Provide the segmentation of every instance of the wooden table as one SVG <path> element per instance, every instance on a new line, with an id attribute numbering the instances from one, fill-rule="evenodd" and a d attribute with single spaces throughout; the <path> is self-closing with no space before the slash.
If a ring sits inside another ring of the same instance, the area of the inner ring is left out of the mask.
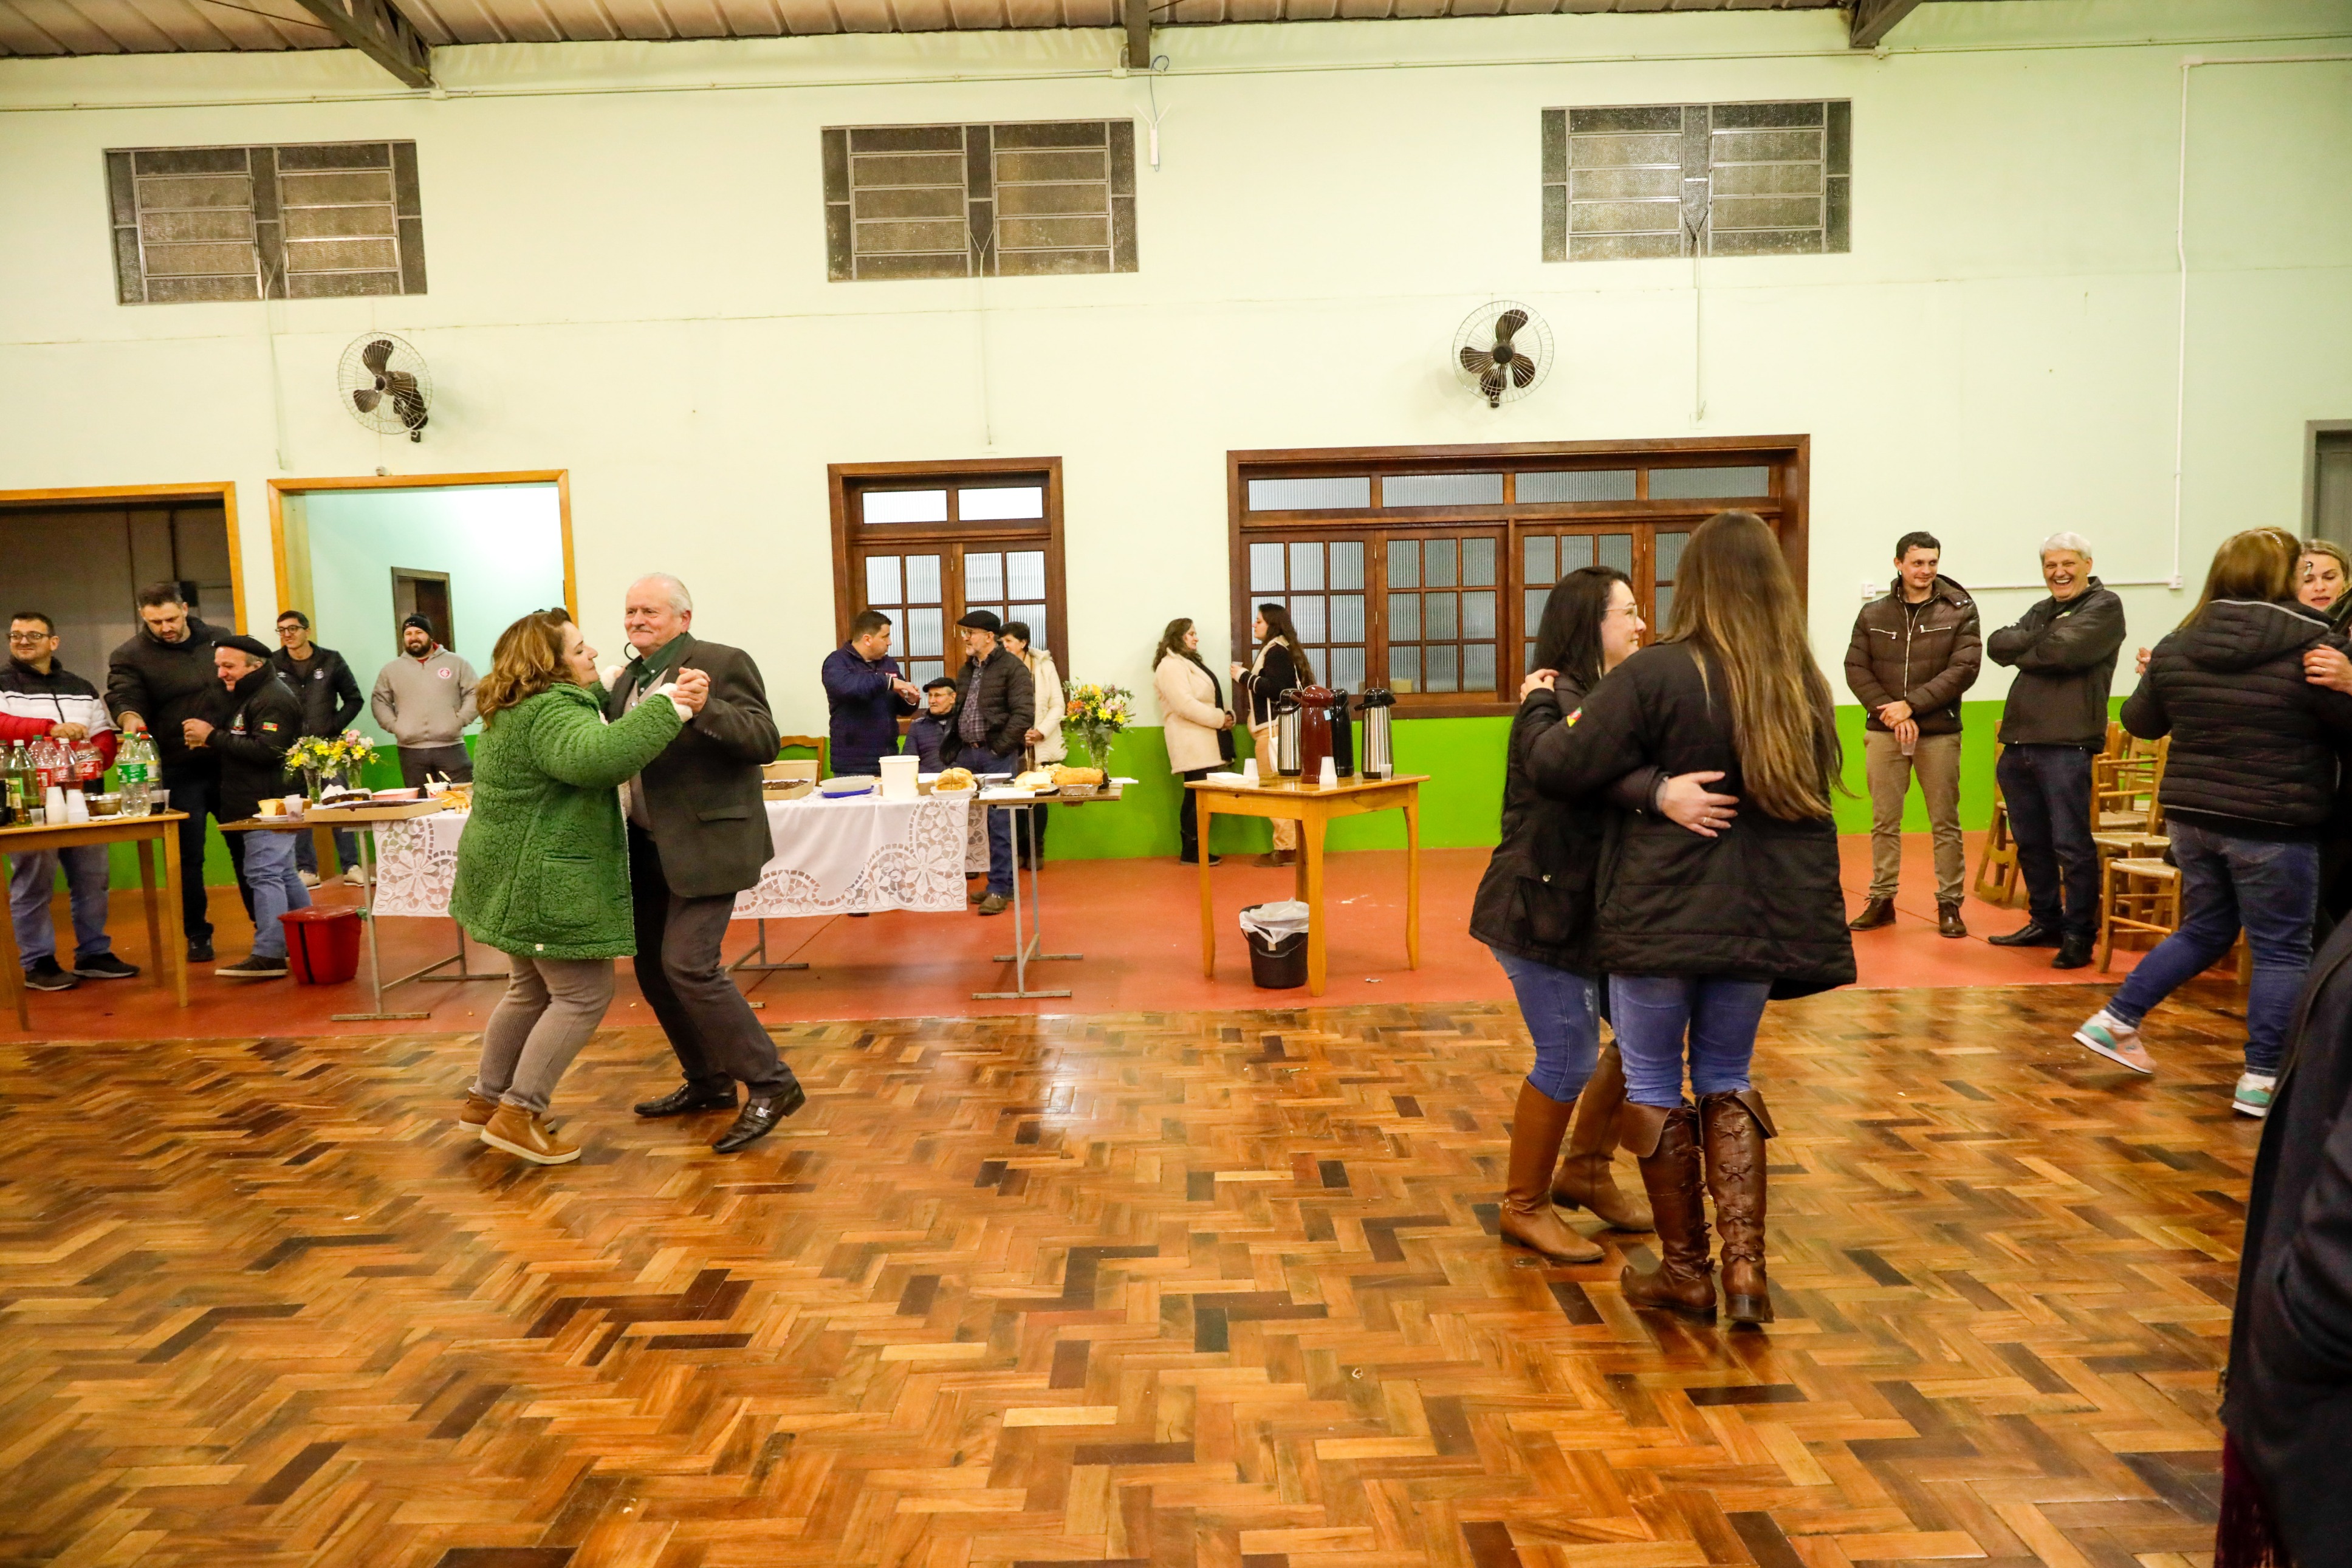
<path id="1" fill-rule="evenodd" d="M 1214 978 L 1216 920 L 1210 868 L 1210 826 L 1213 813 L 1298 821 L 1301 843 L 1296 868 L 1297 897 L 1308 905 L 1307 987 L 1310 995 L 1323 995 L 1327 977 L 1323 863 L 1326 827 L 1332 820 L 1389 810 L 1402 810 L 1407 838 L 1405 936 L 1409 967 L 1417 969 L 1419 957 L 1419 892 L 1418 787 L 1429 776 L 1401 776 L 1381 780 L 1355 779 L 1327 789 L 1303 780 L 1279 779 L 1255 786 L 1202 781 L 1187 784 L 1195 796 L 1200 856 L 1204 976 Z"/>
<path id="2" fill-rule="evenodd" d="M 141 875 L 153 982 L 161 986 L 168 970 L 178 1007 L 189 1006 L 184 927 L 176 887 L 182 875 L 176 826 L 186 819 L 184 812 L 158 811 L 147 816 L 96 819 L 84 823 L 0 828 L 0 856 L 119 842 L 135 842 Z M 11 990 L 19 1028 L 31 1031 L 30 1011 L 11 919 L 0 919 L 0 989 Z M 164 877 L 159 888 L 150 841 L 161 841 Z"/>

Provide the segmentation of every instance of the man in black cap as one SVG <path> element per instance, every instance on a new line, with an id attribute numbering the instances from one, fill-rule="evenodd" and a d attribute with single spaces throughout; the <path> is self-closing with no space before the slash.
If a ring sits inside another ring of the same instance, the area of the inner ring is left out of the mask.
<path id="1" fill-rule="evenodd" d="M 465 783 L 474 778 L 470 756 L 463 743 L 463 731 L 478 718 L 474 694 L 478 676 L 470 664 L 438 643 L 433 622 L 421 614 L 411 614 L 401 622 L 402 655 L 388 663 L 379 674 L 372 692 L 371 709 L 375 721 L 397 744 L 404 786 L 421 789 L 430 775 Z"/>
<path id="2" fill-rule="evenodd" d="M 191 750 L 214 755 L 219 766 L 218 813 L 224 821 L 247 821 L 258 815 L 260 800 L 287 794 L 284 757 L 303 728 L 303 702 L 277 674 L 268 648 L 250 636 L 215 634 L 213 662 L 225 696 L 209 716 L 184 720 L 183 738 Z M 289 974 L 288 946 L 280 917 L 289 910 L 309 907 L 311 901 L 297 873 L 291 832 L 256 831 L 229 835 L 243 883 L 249 891 L 256 933 L 252 954 L 241 963 L 215 967 L 217 977 L 280 978 Z"/>
<path id="3" fill-rule="evenodd" d="M 954 761 L 975 774 L 1018 773 L 1034 712 L 1034 682 L 1023 660 L 1001 650 L 997 640 L 1003 625 L 994 612 L 975 610 L 959 620 L 967 657 L 958 675 L 953 737 L 960 749 Z M 1013 886 L 1011 825 L 1007 811 L 988 811 L 989 873 L 977 913 L 992 916 L 1009 907 Z"/>

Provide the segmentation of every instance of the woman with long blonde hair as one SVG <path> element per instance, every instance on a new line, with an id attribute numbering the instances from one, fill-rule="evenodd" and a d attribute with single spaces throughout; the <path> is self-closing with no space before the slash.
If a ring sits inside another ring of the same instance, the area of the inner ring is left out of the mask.
<path id="1" fill-rule="evenodd" d="M 2139 685 L 2122 708 L 2122 723 L 2135 737 L 2171 738 L 2158 796 L 2180 882 L 2180 926 L 2139 961 L 2110 1000 L 2075 1031 L 2074 1040 L 2100 1055 L 2147 1074 L 2155 1071 L 2139 1032 L 2146 1015 L 2182 983 L 2226 956 L 2243 929 L 2252 959 L 2243 1070 L 2232 1092 L 2235 1110 L 2254 1118 L 2266 1115 L 2294 1008 L 2310 961 L 2320 870 L 2320 846 L 2336 799 L 2338 747 L 2352 737 L 2352 696 L 2309 675 L 2315 652 L 2346 650 L 2321 611 L 2296 599 L 2304 549 L 2293 534 L 2261 528 L 2231 536 L 2217 549 L 2200 601 L 2178 628 L 2155 646 Z"/>
<path id="2" fill-rule="evenodd" d="M 1715 1198 L 1727 1315 L 1750 1324 L 1772 1321 L 1764 1251 L 1765 1142 L 1775 1129 L 1748 1071 L 1765 1003 L 1853 982 L 1855 971 L 1844 913 L 1830 798 L 1843 766 L 1828 685 L 1811 654 L 1803 610 L 1772 529 L 1749 512 L 1718 513 L 1692 533 L 1679 562 L 1673 611 L 1661 643 L 1627 657 L 1535 745 L 1530 768 L 1537 788 L 1556 800 L 1594 801 L 1635 768 L 1722 775 L 1712 789 L 1740 802 L 1713 837 L 1699 837 L 1661 815 L 1619 813 L 1603 862 L 1595 921 L 1597 966 L 1605 972 L 1626 1086 L 1621 1140 L 1639 1159 L 1663 1257 L 1658 1269 L 1622 1276 L 1628 1301 L 1712 1319 L 1718 1309 L 1701 1186 Z M 1696 1107 L 1684 1098 L 1685 1062 Z"/>

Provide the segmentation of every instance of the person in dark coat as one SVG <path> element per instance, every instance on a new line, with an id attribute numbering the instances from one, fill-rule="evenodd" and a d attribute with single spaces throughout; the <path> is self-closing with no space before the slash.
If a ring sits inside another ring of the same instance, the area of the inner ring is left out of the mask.
<path id="1" fill-rule="evenodd" d="M 303 703 L 303 737 L 340 738 L 366 705 L 352 672 L 341 653 L 314 644 L 309 618 L 299 610 L 288 610 L 279 615 L 276 625 L 280 644 L 270 659 L 275 669 Z M 335 841 L 342 867 L 357 879 L 359 863 L 356 832 L 347 828 L 335 831 Z M 311 834 L 297 834 L 295 862 L 306 878 L 315 878 L 319 871 L 315 841 Z"/>
<path id="2" fill-rule="evenodd" d="M 2289 1023 L 2288 1040 L 2252 1174 L 2220 1416 L 2228 1434 L 2222 1521 L 2216 1564 L 2258 1560 L 2240 1537 L 2251 1518 L 2263 1519 L 2294 1568 L 2352 1568 L 2352 1487 L 2346 1487 L 2345 1434 L 2352 1429 L 2352 925 L 2339 926 L 2318 954 Z M 2250 1509 L 2233 1496 L 2238 1463 L 2251 1472 L 2263 1506 Z"/>
<path id="3" fill-rule="evenodd" d="M 2088 965 L 2098 925 L 2098 861 L 2091 833 L 2092 760 L 2105 744 L 2114 665 L 2126 630 L 2121 600 L 2093 575 L 2090 545 L 2077 534 L 2059 532 L 2042 542 L 2040 560 L 2050 595 L 1986 641 L 1989 657 L 2017 671 L 2004 705 L 1997 774 L 2028 894 L 2028 925 L 1990 940 L 1992 946 L 2059 948 L 2052 967 L 2074 969 Z"/>
<path id="4" fill-rule="evenodd" d="M 163 582 L 143 589 L 137 597 L 142 629 L 110 654 L 106 696 L 116 725 L 126 733 L 149 733 L 155 743 L 161 772 L 159 784 L 170 793 L 169 808 L 187 818 L 177 825 L 184 924 L 189 962 L 210 962 L 215 955 L 203 873 L 207 817 L 217 806 L 218 771 L 215 757 L 189 749 L 183 734 L 186 718 L 207 717 L 221 690 L 211 651 L 219 632 L 192 613 L 177 583 Z"/>
<path id="5" fill-rule="evenodd" d="M 804 1103 L 805 1092 L 723 965 L 720 951 L 738 893 L 757 884 L 774 851 L 761 787 L 761 766 L 775 758 L 781 742 L 757 665 L 743 651 L 694 638 L 692 599 L 677 578 L 656 573 L 628 589 L 624 628 L 635 656 L 612 682 L 604 705 L 607 718 L 617 719 L 679 675 L 698 671 L 708 679 L 708 695 L 667 747 L 625 787 L 636 980 L 677 1059 L 684 1082 L 670 1093 L 634 1105 L 635 1113 L 650 1119 L 737 1107 L 736 1082 L 748 1090 L 735 1122 L 711 1145 L 730 1154 L 769 1134 Z"/>
<path id="6" fill-rule="evenodd" d="M 1024 661 L 1000 647 L 1001 620 L 992 612 L 975 610 L 960 620 L 967 657 L 958 674 L 950 752 L 955 764 L 978 774 L 1019 772 L 1034 716 L 1034 681 Z M 1010 906 L 1013 888 L 1013 852 L 1009 812 L 987 810 L 989 868 L 984 892 L 977 903 L 980 915 L 995 915 Z"/>
<path id="7" fill-rule="evenodd" d="M 1610 977 L 1611 1011 L 1628 1081 L 1622 1141 L 1639 1158 L 1663 1253 L 1658 1269 L 1622 1277 L 1627 1301 L 1712 1319 L 1717 1310 L 1700 1181 L 1712 1192 L 1721 1235 L 1727 1314 L 1741 1323 L 1771 1321 L 1764 1258 L 1765 1141 L 1775 1130 L 1748 1070 L 1765 1003 L 1852 983 L 1856 972 L 1844 910 L 1831 798 L 1842 764 L 1828 684 L 1811 656 L 1804 612 L 1772 529 L 1751 513 L 1723 512 L 1694 530 L 1679 561 L 1673 613 L 1664 642 L 1631 656 L 1535 744 L 1530 769 L 1537 788 L 1558 800 L 1589 802 L 1637 768 L 1717 774 L 1740 809 L 1713 837 L 1697 839 L 1666 818 L 1616 816 L 1602 856 L 1593 956 Z M 1685 1055 L 1697 1108 L 1683 1099 Z"/>
<path id="8" fill-rule="evenodd" d="M 958 685 L 945 676 L 934 678 L 922 688 L 926 710 L 908 726 L 904 748 L 919 758 L 919 773 L 937 774 L 954 765 L 953 757 L 959 746 L 952 730 Z"/>
<path id="9" fill-rule="evenodd" d="M 2319 844 L 2336 800 L 2338 744 L 2352 740 L 2352 697 L 2305 679 L 2305 654 L 2317 644 L 2346 648 L 2321 614 L 2293 599 L 2298 542 L 2284 531 L 2263 528 L 2233 535 L 2217 549 L 2199 604 L 2153 651 L 2146 674 L 2121 711 L 2125 728 L 2142 738 L 2171 737 L 2158 797 L 2180 878 L 2181 922 L 2074 1036 L 2089 1050 L 2146 1074 L 2155 1070 L 2139 1031 L 2147 1014 L 2181 984 L 2225 956 L 2244 930 L 2252 958 L 2244 1067 L 2232 1096 L 2235 1110 L 2258 1118 L 2267 1113 L 2289 1019 L 2309 962 L 2319 873 Z"/>
<path id="10" fill-rule="evenodd" d="M 248 821 L 259 815 L 260 801 L 288 793 L 284 756 L 299 735 L 303 716 L 301 701 L 278 675 L 266 645 L 243 635 L 218 635 L 213 648 L 217 678 L 225 696 L 210 719 L 191 717 L 183 722 L 184 740 L 192 750 L 209 751 L 218 761 L 217 809 L 224 822 Z M 310 899 L 296 871 L 291 832 L 257 830 L 236 835 L 239 877 L 247 890 L 256 935 L 251 956 L 239 964 L 216 967 L 216 977 L 234 978 L 281 978 L 289 973 L 288 946 L 281 918 L 288 911 L 310 907 Z"/>
<path id="11" fill-rule="evenodd" d="M 2352 912 L 2352 744 L 2338 747 L 2338 787 L 2330 820 L 2321 840 L 2318 910 L 2314 940 L 2321 940 Z M 2326 615 L 2332 631 L 2344 634 L 2352 617 L 2352 559 L 2343 548 L 2329 540 L 2305 539 L 2298 565 L 2297 601 Z M 2327 671 L 2315 668 L 2314 678 L 2322 678 Z M 2352 689 L 2352 680 L 2347 680 L 2338 689 Z"/>
<path id="12" fill-rule="evenodd" d="M 902 677 L 898 664 L 889 654 L 893 624 L 884 613 L 868 608 L 854 618 L 849 639 L 824 659 L 820 674 L 828 703 L 831 764 L 835 776 L 872 776 L 877 774 L 879 758 L 898 754 L 899 745 L 898 719 L 917 712 L 920 705 L 919 690 Z"/>
<path id="13" fill-rule="evenodd" d="M 1508 1184 L 1497 1219 L 1502 1238 L 1563 1262 L 1596 1261 L 1602 1249 L 1565 1226 L 1551 1206 L 1583 1207 L 1618 1230 L 1648 1230 L 1653 1221 L 1648 1205 L 1616 1187 L 1610 1162 L 1625 1090 L 1618 1048 L 1601 1044 L 1592 926 L 1594 883 L 1608 810 L 1548 800 L 1535 789 L 1528 766 L 1530 751 L 1601 677 L 1637 649 L 1644 628 L 1627 577 L 1612 567 L 1588 567 L 1571 572 L 1549 591 L 1536 639 L 1536 668 L 1527 676 L 1509 738 L 1500 839 L 1475 897 L 1470 934 L 1487 946 L 1509 977 L 1536 1053 L 1512 1116 Z M 1668 783 L 1656 768 L 1636 768 L 1610 791 L 1610 805 L 1645 810 L 1661 793 L 1673 793 L 1690 811 L 1671 813 L 1706 836 L 1731 814 L 1735 801 L 1706 791 L 1706 774 Z"/>
<path id="14" fill-rule="evenodd" d="M 1252 632 L 1259 646 L 1252 664 L 1230 666 L 1236 712 L 1245 713 L 1261 773 L 1272 775 L 1274 758 L 1274 701 L 1284 692 L 1316 684 L 1312 663 L 1283 604 L 1269 602 L 1256 606 Z M 1272 850 L 1257 862 L 1267 867 L 1296 864 L 1300 826 L 1294 821 L 1276 820 L 1271 822 Z"/>

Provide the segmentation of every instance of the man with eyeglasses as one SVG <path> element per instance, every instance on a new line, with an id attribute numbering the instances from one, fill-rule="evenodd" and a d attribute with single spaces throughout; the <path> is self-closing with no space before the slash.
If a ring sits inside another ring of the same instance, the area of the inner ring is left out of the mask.
<path id="1" fill-rule="evenodd" d="M 313 643 L 309 618 L 301 611 L 289 609 L 276 622 L 280 648 L 270 656 L 273 666 L 300 699 L 303 711 L 302 737 L 337 737 L 343 734 L 365 705 L 352 669 L 340 653 Z M 306 832 L 294 835 L 295 859 L 300 879 L 306 886 L 318 886 L 320 870 L 314 836 Z M 355 883 L 362 880 L 356 833 L 345 828 L 335 831 L 336 850 L 349 880 Z"/>
<path id="2" fill-rule="evenodd" d="M 101 844 L 10 855 L 9 904 L 26 986 L 48 992 L 75 988 L 81 979 L 131 978 L 140 971 L 112 954 L 106 926 L 109 904 L 109 851 Z M 110 765 L 116 740 L 115 727 L 94 685 L 67 671 L 55 658 L 61 641 L 49 616 L 37 610 L 16 611 L 8 623 L 8 662 L 0 671 L 0 749 L 50 737 L 69 743 L 93 742 Z M 58 965 L 49 906 L 60 869 L 67 874 L 77 946 L 71 971 Z"/>

